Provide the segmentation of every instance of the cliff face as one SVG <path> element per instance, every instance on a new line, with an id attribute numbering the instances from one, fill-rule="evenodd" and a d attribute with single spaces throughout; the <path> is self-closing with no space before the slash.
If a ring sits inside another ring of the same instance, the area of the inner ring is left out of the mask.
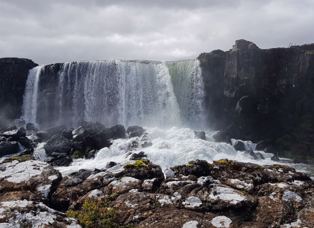
<path id="1" fill-rule="evenodd" d="M 238 40 L 230 51 L 225 52 L 219 51 L 199 55 L 206 88 L 207 98 L 206 104 L 209 111 L 210 123 L 216 123 L 213 127 L 224 130 L 220 137 L 225 140 L 231 137 L 249 139 L 256 141 L 265 140 L 264 145 L 271 145 L 270 149 L 287 153 L 298 153 L 302 151 L 314 154 L 314 131 L 312 127 L 314 123 L 314 45 L 295 46 L 288 48 L 260 49 L 253 43 L 243 40 Z"/>
<path id="2" fill-rule="evenodd" d="M 27 79 L 28 71 L 34 67 L 38 65 L 32 61 L 28 59 L 16 58 L 0 58 L 0 125 L 4 126 L 10 121 L 17 118 L 21 116 L 21 109 L 23 101 L 23 96 Z"/>

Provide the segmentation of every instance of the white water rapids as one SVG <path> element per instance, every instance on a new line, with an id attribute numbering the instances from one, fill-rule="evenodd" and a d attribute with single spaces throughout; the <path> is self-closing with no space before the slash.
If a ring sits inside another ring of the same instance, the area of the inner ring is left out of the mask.
<path id="1" fill-rule="evenodd" d="M 194 130 L 187 128 L 181 128 L 173 127 L 168 129 L 158 128 L 147 128 L 147 138 L 136 137 L 128 139 L 120 139 L 114 140 L 112 145 L 108 148 L 104 148 L 99 151 L 94 159 L 77 159 L 68 167 L 60 167 L 59 169 L 62 173 L 67 174 L 83 169 L 104 169 L 109 162 L 124 163 L 128 162 L 130 156 L 130 152 L 135 153 L 144 152 L 153 163 L 161 166 L 163 170 L 177 165 L 181 165 L 193 160 L 200 159 L 210 162 L 220 159 L 228 159 L 255 163 L 263 165 L 275 163 L 271 159 L 272 155 L 261 151 L 259 151 L 264 157 L 265 159 L 256 160 L 246 152 L 235 150 L 232 145 L 225 143 L 217 143 L 210 137 L 214 132 L 207 131 L 207 139 L 203 140 L 195 137 Z M 144 147 L 140 146 L 144 140 L 152 143 L 152 146 Z M 138 147 L 134 147 L 133 144 L 138 145 Z"/>

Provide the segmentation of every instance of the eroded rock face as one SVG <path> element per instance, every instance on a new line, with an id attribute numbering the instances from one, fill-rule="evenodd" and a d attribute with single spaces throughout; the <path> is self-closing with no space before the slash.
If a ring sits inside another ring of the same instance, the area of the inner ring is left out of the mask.
<path id="1" fill-rule="evenodd" d="M 21 116 L 23 97 L 27 78 L 29 70 L 37 65 L 32 60 L 19 58 L 0 58 L 0 105 L 1 109 L 0 114 L 0 129 L 7 127 L 9 122 Z"/>

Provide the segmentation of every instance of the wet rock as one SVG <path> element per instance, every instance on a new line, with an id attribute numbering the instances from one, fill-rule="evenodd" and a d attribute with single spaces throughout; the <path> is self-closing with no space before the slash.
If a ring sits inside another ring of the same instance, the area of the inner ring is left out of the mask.
<path id="1" fill-rule="evenodd" d="M 53 152 L 52 157 L 51 157 L 47 159 L 47 162 L 54 166 L 69 166 L 72 162 L 73 161 L 71 157 L 67 155 L 62 154 L 58 154 L 54 153 Z"/>
<path id="2" fill-rule="evenodd" d="M 216 142 L 225 142 L 230 143 L 231 141 L 231 137 L 232 133 L 231 135 L 227 130 L 223 131 L 219 131 L 212 136 Z"/>
<path id="3" fill-rule="evenodd" d="M 36 124 L 31 123 L 27 123 L 25 127 L 27 131 L 36 131 L 37 129 L 35 125 Z"/>
<path id="4" fill-rule="evenodd" d="M 234 149 L 240 151 L 246 151 L 246 147 L 244 143 L 245 142 L 239 141 L 237 139 L 233 145 Z"/>
<path id="5" fill-rule="evenodd" d="M 98 150 L 104 147 L 108 147 L 111 145 L 110 138 L 117 136 L 120 136 L 121 133 L 120 130 L 123 134 L 123 129 L 121 130 L 120 127 L 115 128 L 111 131 L 110 129 L 105 128 L 102 124 L 96 123 L 89 123 L 85 122 L 82 126 L 72 131 L 74 142 L 76 142 L 76 149 L 83 152 L 83 154 L 91 149 L 95 149 Z"/>
<path id="6" fill-rule="evenodd" d="M 112 127 L 107 130 L 108 131 L 107 135 L 108 133 L 108 138 L 112 139 L 125 138 L 126 136 L 126 131 L 123 125 L 116 125 Z"/>
<path id="7" fill-rule="evenodd" d="M 206 140 L 206 135 L 204 131 L 194 131 L 195 137 L 203 140 Z"/>
<path id="8" fill-rule="evenodd" d="M 25 128 L 21 127 L 22 128 L 18 128 L 11 130 L 1 133 L 3 134 L 1 135 L 7 138 L 11 138 L 9 139 L 13 141 L 16 140 L 17 140 L 21 137 L 26 137 L 26 132 Z"/>
<path id="9" fill-rule="evenodd" d="M 138 152 L 140 153 L 135 153 L 131 154 L 130 159 L 131 160 L 140 160 L 147 157 L 147 155 L 143 152 Z"/>
<path id="10" fill-rule="evenodd" d="M 180 175 L 179 174 L 187 176 L 189 175 L 193 175 L 197 177 L 210 175 L 211 173 L 211 166 L 208 162 L 201 160 L 195 160 L 197 161 L 192 161 L 187 164 L 188 165 L 177 166 L 172 168 L 176 175 Z"/>
<path id="11" fill-rule="evenodd" d="M 18 143 L 14 141 L 7 141 L 5 140 L 0 142 L 0 157 L 7 155 L 18 153 L 20 150 Z"/>
<path id="12" fill-rule="evenodd" d="M 61 135 L 56 135 L 54 136 L 48 140 L 44 147 L 47 155 L 49 156 L 53 156 L 55 154 L 59 154 L 68 155 L 71 153 L 72 149 L 72 142 L 67 138 Z"/>
<path id="13" fill-rule="evenodd" d="M 130 126 L 129 128 L 128 126 L 126 133 L 127 131 L 127 133 L 130 138 L 135 137 L 139 137 L 143 135 L 145 131 L 144 128 L 143 128 L 139 126 Z"/>
<path id="14" fill-rule="evenodd" d="M 106 166 L 106 168 L 111 168 L 117 165 L 117 163 L 112 161 L 108 162 L 108 164 Z"/>
<path id="15" fill-rule="evenodd" d="M 49 138 L 49 134 L 45 131 L 39 131 L 36 133 L 37 139 L 38 137 L 39 142 L 43 142 L 48 140 Z"/>

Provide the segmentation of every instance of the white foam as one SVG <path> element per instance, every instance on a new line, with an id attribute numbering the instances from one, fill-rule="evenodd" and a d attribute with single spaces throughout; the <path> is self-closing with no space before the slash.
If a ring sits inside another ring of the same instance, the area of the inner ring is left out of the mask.
<path id="1" fill-rule="evenodd" d="M 133 148 L 134 142 L 140 145 L 140 138 L 122 139 L 114 140 L 110 148 L 104 148 L 99 151 L 94 159 L 79 159 L 74 161 L 71 166 L 58 168 L 63 174 L 74 172 L 80 169 L 104 169 L 109 161 L 113 161 L 119 163 L 124 163 L 128 161 L 129 152 L 131 151 L 136 153 L 143 151 L 153 163 L 161 166 L 163 170 L 173 166 L 185 164 L 190 161 L 198 159 L 205 160 L 209 162 L 220 159 L 229 159 L 244 162 L 250 162 L 263 165 L 276 163 L 269 158 L 257 160 L 255 160 L 245 152 L 236 151 L 231 144 L 214 142 L 210 136 L 213 132 L 206 132 L 210 139 L 206 140 L 195 138 L 194 130 L 189 128 L 183 128 L 173 127 L 168 129 L 158 128 L 146 128 L 149 140 L 152 142 L 152 146 L 141 148 L 142 147 Z"/>

